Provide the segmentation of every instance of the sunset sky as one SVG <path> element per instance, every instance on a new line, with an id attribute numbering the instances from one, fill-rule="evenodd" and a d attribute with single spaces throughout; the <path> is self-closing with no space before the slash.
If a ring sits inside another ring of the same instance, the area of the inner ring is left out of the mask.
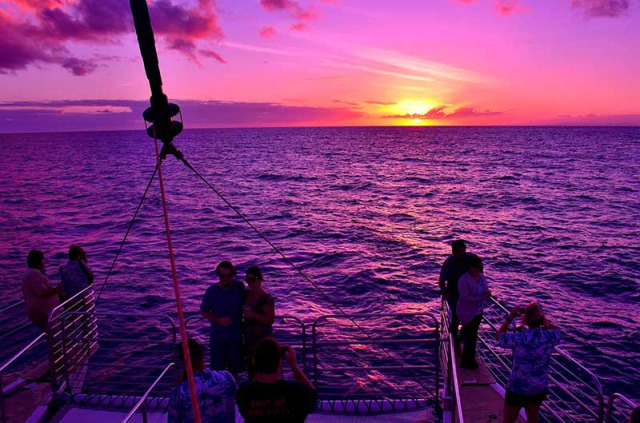
<path id="1" fill-rule="evenodd" d="M 149 4 L 166 95 L 181 106 L 187 127 L 399 125 L 640 125 L 640 0 L 217 0 L 150 0 Z M 133 129 L 142 126 L 141 112 L 148 104 L 149 91 L 134 33 L 128 0 L 0 0 L 0 90 L 1 132 Z"/>

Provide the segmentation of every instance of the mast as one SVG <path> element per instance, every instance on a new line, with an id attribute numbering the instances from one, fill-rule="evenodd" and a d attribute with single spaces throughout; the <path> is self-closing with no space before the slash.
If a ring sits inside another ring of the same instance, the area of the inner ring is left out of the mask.
<path id="1" fill-rule="evenodd" d="M 167 240 L 168 244 L 180 331 L 185 370 L 186 370 L 195 423 L 201 423 L 201 419 L 192 366 L 188 345 L 188 341 L 174 256 L 161 169 L 162 160 L 169 154 L 175 155 L 179 159 L 183 159 L 182 155 L 173 144 L 173 139 L 182 131 L 183 125 L 181 121 L 172 121 L 173 117 L 181 112 L 177 105 L 169 103 L 167 98 L 162 89 L 162 82 L 153 32 L 147 5 L 145 0 L 130 0 L 131 7 L 139 46 L 151 92 L 150 102 L 151 106 L 143 112 L 144 121 L 152 124 L 147 129 L 147 134 L 156 140 L 157 167 L 159 176 Z M 158 138 L 163 142 L 162 152 L 158 151 Z"/>

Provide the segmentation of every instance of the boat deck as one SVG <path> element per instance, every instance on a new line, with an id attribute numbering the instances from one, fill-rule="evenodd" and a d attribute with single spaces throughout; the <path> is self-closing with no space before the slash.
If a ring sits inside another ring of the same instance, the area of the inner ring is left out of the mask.
<path id="1" fill-rule="evenodd" d="M 495 421 L 496 423 L 503 422 L 504 393 L 501 387 L 497 384 L 495 379 L 489 371 L 481 358 L 477 356 L 478 369 L 474 371 L 464 369 L 460 367 L 460 359 L 456 357 L 456 365 L 459 383 L 460 401 L 462 405 L 462 409 L 465 420 L 472 422 L 488 422 Z M 521 416 L 518 418 L 517 423 L 523 423 L 527 420 Z"/>

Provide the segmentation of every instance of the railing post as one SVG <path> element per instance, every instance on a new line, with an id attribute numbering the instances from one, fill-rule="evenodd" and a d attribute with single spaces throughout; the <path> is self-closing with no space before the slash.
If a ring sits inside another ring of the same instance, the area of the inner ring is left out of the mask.
<path id="1" fill-rule="evenodd" d="M 2 423 L 6 423 L 7 419 L 7 418 L 4 405 L 4 386 L 2 382 L 2 374 L 0 374 L 0 413 L 2 413 Z"/>
<path id="2" fill-rule="evenodd" d="M 146 408 L 146 399 L 145 399 L 141 406 L 142 412 L 142 417 L 143 423 L 148 423 L 148 420 Z"/>
<path id="3" fill-rule="evenodd" d="M 318 369 L 317 346 L 317 328 L 316 326 L 317 320 L 313 322 L 312 329 L 312 337 L 313 359 L 314 380 L 316 387 L 317 389 L 318 381 Z"/>

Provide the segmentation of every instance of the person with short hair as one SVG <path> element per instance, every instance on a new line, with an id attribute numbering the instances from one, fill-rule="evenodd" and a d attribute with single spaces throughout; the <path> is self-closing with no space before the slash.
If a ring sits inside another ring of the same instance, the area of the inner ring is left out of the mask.
<path id="1" fill-rule="evenodd" d="M 59 299 L 59 295 L 63 292 L 61 285 L 54 286 L 45 273 L 45 263 L 44 252 L 34 249 L 28 253 L 28 269 L 22 280 L 22 287 L 27 313 L 30 320 L 37 326 L 44 331 L 47 329 L 49 314 L 60 304 Z"/>
<path id="2" fill-rule="evenodd" d="M 447 301 L 451 312 L 450 333 L 452 334 L 457 347 L 459 345 L 458 328 L 460 322 L 457 315 L 457 304 L 459 296 L 458 284 L 459 278 L 469 270 L 468 261 L 472 255 L 466 252 L 466 244 L 464 240 L 459 239 L 452 242 L 451 246 L 452 250 L 452 255 L 447 258 L 443 264 L 441 270 L 438 283 L 443 300 Z"/>
<path id="3" fill-rule="evenodd" d="M 202 423 L 235 423 L 235 404 L 234 399 L 237 392 L 237 387 L 234 377 L 227 371 L 213 371 L 206 368 L 204 360 L 204 349 L 195 339 L 189 339 L 188 344 L 201 418 Z M 191 398 L 191 394 L 185 371 L 182 383 L 174 388 L 170 396 L 168 415 L 168 423 L 194 423 L 194 417 Z M 184 366 L 184 356 L 182 345 L 177 345 L 180 358 Z"/>
<path id="4" fill-rule="evenodd" d="M 503 423 L 511 423 L 515 422 L 522 407 L 524 406 L 528 423 L 539 423 L 538 411 L 547 394 L 550 359 L 556 346 L 560 343 L 561 333 L 546 319 L 540 305 L 536 300 L 523 307 L 515 307 L 510 313 L 507 319 L 499 329 L 497 334 L 500 347 L 505 348 L 511 348 L 513 352 L 513 363 L 512 370 L 505 396 L 504 417 Z M 515 332 L 508 332 L 509 324 L 522 313 L 522 325 L 517 328 Z"/>
<path id="5" fill-rule="evenodd" d="M 240 413 L 247 423 L 269 423 L 273 422 L 286 423 L 303 423 L 309 414 L 315 410 L 318 392 L 303 372 L 299 369 L 294 351 L 290 346 L 280 345 L 272 338 L 265 338 L 258 344 L 255 357 L 256 375 L 251 383 L 240 388 L 237 394 L 236 399 Z M 282 375 L 282 362 L 283 354 L 294 375 L 295 382 L 285 381 Z"/>
<path id="6" fill-rule="evenodd" d="M 68 254 L 69 260 L 66 264 L 59 267 L 59 272 L 65 295 L 67 299 L 72 297 L 86 288 L 93 283 L 94 277 L 93 273 L 87 264 L 88 259 L 85 250 L 80 246 L 75 244 L 70 246 Z"/>
<path id="7" fill-rule="evenodd" d="M 215 370 L 223 370 L 227 369 L 237 378 L 239 373 L 243 370 L 242 339 L 242 331 L 241 324 L 245 290 L 243 282 L 233 281 L 237 271 L 230 261 L 222 261 L 216 268 L 216 273 L 219 278 L 219 282 L 210 286 L 206 291 L 200 307 L 202 316 L 211 322 L 210 338 L 211 368 Z"/>
<path id="8" fill-rule="evenodd" d="M 458 282 L 459 296 L 456 309 L 459 321 L 462 325 L 460 336 L 464 347 L 461 359 L 461 367 L 467 369 L 474 370 L 478 368 L 476 360 L 476 351 L 478 332 L 483 317 L 484 303 L 491 295 L 488 285 L 488 281 L 484 275 L 484 267 L 481 258 L 474 255 L 469 260 L 469 271 L 462 276 Z"/>
<path id="9" fill-rule="evenodd" d="M 259 266 L 252 266 L 247 269 L 245 281 L 249 288 L 245 297 L 243 310 L 244 320 L 243 329 L 245 350 L 248 364 L 250 380 L 255 374 L 254 358 L 258 343 L 263 339 L 273 335 L 273 325 L 275 317 L 274 299 L 263 287 L 263 276 Z"/>

